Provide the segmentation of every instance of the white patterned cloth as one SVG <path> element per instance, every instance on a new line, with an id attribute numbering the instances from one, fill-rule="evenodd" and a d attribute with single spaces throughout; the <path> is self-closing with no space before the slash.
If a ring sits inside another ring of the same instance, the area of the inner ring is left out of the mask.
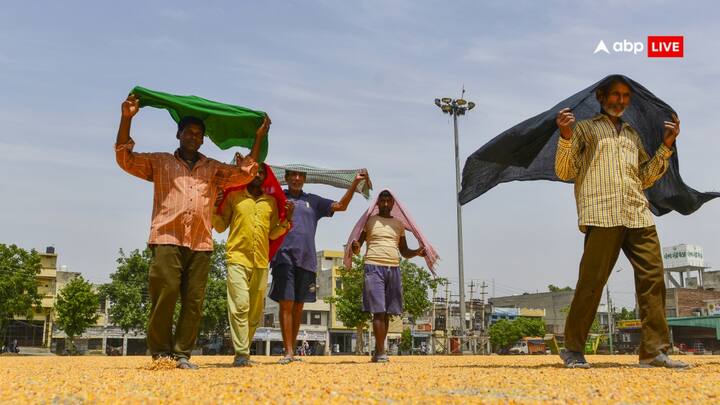
<path id="1" fill-rule="evenodd" d="M 332 169 L 320 168 L 302 164 L 290 164 L 286 165 L 270 165 L 281 185 L 287 185 L 285 178 L 285 172 L 289 170 L 306 173 L 306 183 L 315 184 L 322 184 L 344 189 L 349 189 L 356 176 L 364 169 Z M 360 183 L 356 191 L 361 194 L 368 200 L 372 189 L 372 183 L 369 178 Z"/>

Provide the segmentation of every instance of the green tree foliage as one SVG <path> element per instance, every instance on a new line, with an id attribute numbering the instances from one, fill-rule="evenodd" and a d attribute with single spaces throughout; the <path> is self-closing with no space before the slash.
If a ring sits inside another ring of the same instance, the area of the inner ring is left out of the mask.
<path id="1" fill-rule="evenodd" d="M 633 320 L 637 319 L 635 311 L 623 307 L 619 313 L 615 312 L 613 316 L 615 321 L 632 320 Z"/>
<path id="2" fill-rule="evenodd" d="M 59 292 L 55 306 L 58 327 L 65 332 L 71 343 L 72 353 L 76 352 L 75 347 L 74 338 L 81 335 L 89 327 L 95 325 L 99 316 L 97 312 L 99 305 L 99 296 L 93 291 L 92 285 L 80 276 L 73 279 Z"/>
<path id="3" fill-rule="evenodd" d="M 568 286 L 562 288 L 554 285 L 553 284 L 549 284 L 551 285 L 548 285 L 548 291 L 553 292 L 572 291 L 572 288 Z"/>
<path id="4" fill-rule="evenodd" d="M 358 255 L 354 255 L 351 268 L 339 267 L 338 272 L 342 287 L 335 290 L 335 295 L 323 298 L 325 302 L 335 305 L 337 319 L 350 328 L 356 328 L 358 337 L 356 349 L 356 353 L 360 353 L 364 345 L 362 338 L 364 332 L 371 318 L 371 314 L 362 311 L 362 291 L 364 283 L 364 258 Z"/>
<path id="5" fill-rule="evenodd" d="M 437 290 L 438 286 L 446 284 L 447 280 L 443 278 L 435 278 L 425 269 L 410 262 L 409 260 L 403 259 L 400 264 L 403 290 L 403 310 L 412 320 L 414 325 L 415 319 L 425 314 L 432 307 L 432 303 L 428 296 L 428 290 Z"/>
<path id="6" fill-rule="evenodd" d="M 142 251 L 135 249 L 128 256 L 120 248 L 117 269 L 110 277 L 111 282 L 100 287 L 100 299 L 110 299 L 109 314 L 111 321 L 126 333 L 132 330 L 145 330 L 149 314 L 150 305 L 148 291 L 148 273 L 152 255 L 149 248 Z"/>
<path id="7" fill-rule="evenodd" d="M 518 328 L 514 325 L 512 321 L 502 319 L 492 324 L 489 330 L 490 341 L 494 348 L 501 350 L 507 349 L 509 347 L 522 337 L 522 334 Z"/>
<path id="8" fill-rule="evenodd" d="M 521 337 L 541 337 L 545 335 L 546 331 L 545 324 L 541 318 L 517 317 L 513 322 L 517 328 L 521 331 L 522 335 Z"/>
<path id="9" fill-rule="evenodd" d="M 201 326 L 201 334 L 208 336 L 223 336 L 228 329 L 227 298 L 227 287 L 226 283 L 227 275 L 226 250 L 226 245 L 225 241 L 218 242 L 214 240 L 214 249 L 212 254 L 205 298 L 203 305 L 203 316 Z"/>
<path id="10" fill-rule="evenodd" d="M 535 318 L 519 317 L 514 320 L 501 320 L 495 323 L 489 329 L 490 341 L 495 348 L 502 351 L 512 346 L 515 342 L 524 337 L 543 336 L 545 333 L 545 327 L 544 323 L 541 319 Z"/>
<path id="11" fill-rule="evenodd" d="M 412 349 L 412 333 L 411 329 L 407 327 L 403 329 L 401 336 L 399 348 L 402 353 L 410 353 Z"/>
<path id="12" fill-rule="evenodd" d="M 36 277 L 41 272 L 41 262 L 40 255 L 34 250 L 27 251 L 14 245 L 0 244 L 0 335 L 4 342 L 9 322 L 15 316 L 22 316 L 31 319 L 33 306 L 41 306 L 41 296 L 38 292 L 38 285 Z"/>

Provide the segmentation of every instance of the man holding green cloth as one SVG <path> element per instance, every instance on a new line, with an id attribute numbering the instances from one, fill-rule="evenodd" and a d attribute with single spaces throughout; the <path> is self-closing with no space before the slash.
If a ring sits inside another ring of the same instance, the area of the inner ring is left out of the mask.
<path id="1" fill-rule="evenodd" d="M 117 164 L 127 173 L 154 183 L 154 198 L 150 234 L 148 242 L 153 254 L 148 276 L 151 305 L 147 331 L 148 347 L 154 359 L 175 358 L 179 369 L 198 369 L 189 360 L 198 332 L 213 244 L 211 236 L 211 217 L 213 205 L 219 189 L 249 183 L 256 176 L 258 151 L 268 131 L 270 121 L 267 115 L 256 133 L 252 151 L 246 159 L 236 155 L 237 166 L 221 163 L 198 152 L 205 134 L 205 121 L 199 118 L 187 115 L 178 117 L 178 130 L 176 134 L 180 147 L 173 153 L 138 153 L 133 151 L 134 142 L 130 137 L 131 120 L 140 110 L 141 100 L 132 93 L 122 104 L 122 114 L 115 147 Z M 173 314 L 178 297 L 182 301 L 179 318 L 173 335 Z"/>

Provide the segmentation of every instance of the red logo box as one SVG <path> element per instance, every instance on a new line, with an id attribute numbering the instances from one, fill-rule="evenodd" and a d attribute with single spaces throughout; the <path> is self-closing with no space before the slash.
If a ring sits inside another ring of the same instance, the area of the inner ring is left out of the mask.
<path id="1" fill-rule="evenodd" d="M 647 57 L 677 57 L 682 58 L 684 55 L 684 36 L 648 36 L 647 45 Z"/>

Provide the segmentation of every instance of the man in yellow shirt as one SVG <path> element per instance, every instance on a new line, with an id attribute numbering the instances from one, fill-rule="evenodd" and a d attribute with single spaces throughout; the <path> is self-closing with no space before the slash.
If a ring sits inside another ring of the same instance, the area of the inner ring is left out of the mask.
<path id="1" fill-rule="evenodd" d="M 275 179 L 267 165 L 261 164 L 257 176 L 244 188 L 228 193 L 220 205 L 219 214 L 213 216 L 213 228 L 220 233 L 230 226 L 227 242 L 227 288 L 229 321 L 235 354 L 233 366 L 238 367 L 250 366 L 249 346 L 262 317 L 270 256 L 270 244 L 285 234 L 290 228 L 294 205 L 288 201 L 284 205 L 286 216 L 281 221 L 275 196 L 265 192 L 264 188 L 267 176 Z M 281 191 L 280 185 L 275 183 L 274 188 Z"/>
<path id="2" fill-rule="evenodd" d="M 672 121 L 664 121 L 665 130 L 663 142 L 651 157 L 646 153 L 639 134 L 621 117 L 631 101 L 631 86 L 621 77 L 615 76 L 599 86 L 595 94 L 603 110 L 595 117 L 575 123 L 575 117 L 568 108 L 558 111 L 556 122 L 560 130 L 555 166 L 556 175 L 562 180 L 573 180 L 580 228 L 585 234 L 584 250 L 580 265 L 579 277 L 565 327 L 565 350 L 560 354 L 567 368 L 590 368 L 583 354 L 586 340 L 600 301 L 603 289 L 622 249 L 634 269 L 636 292 L 642 325 L 642 338 L 639 351 L 640 367 L 687 368 L 687 364 L 669 358 L 666 353 L 670 347 L 668 326 L 665 314 L 665 287 L 660 245 L 647 199 L 642 190 L 652 186 L 666 172 L 675 140 L 680 130 L 679 121 L 675 115 Z"/>

